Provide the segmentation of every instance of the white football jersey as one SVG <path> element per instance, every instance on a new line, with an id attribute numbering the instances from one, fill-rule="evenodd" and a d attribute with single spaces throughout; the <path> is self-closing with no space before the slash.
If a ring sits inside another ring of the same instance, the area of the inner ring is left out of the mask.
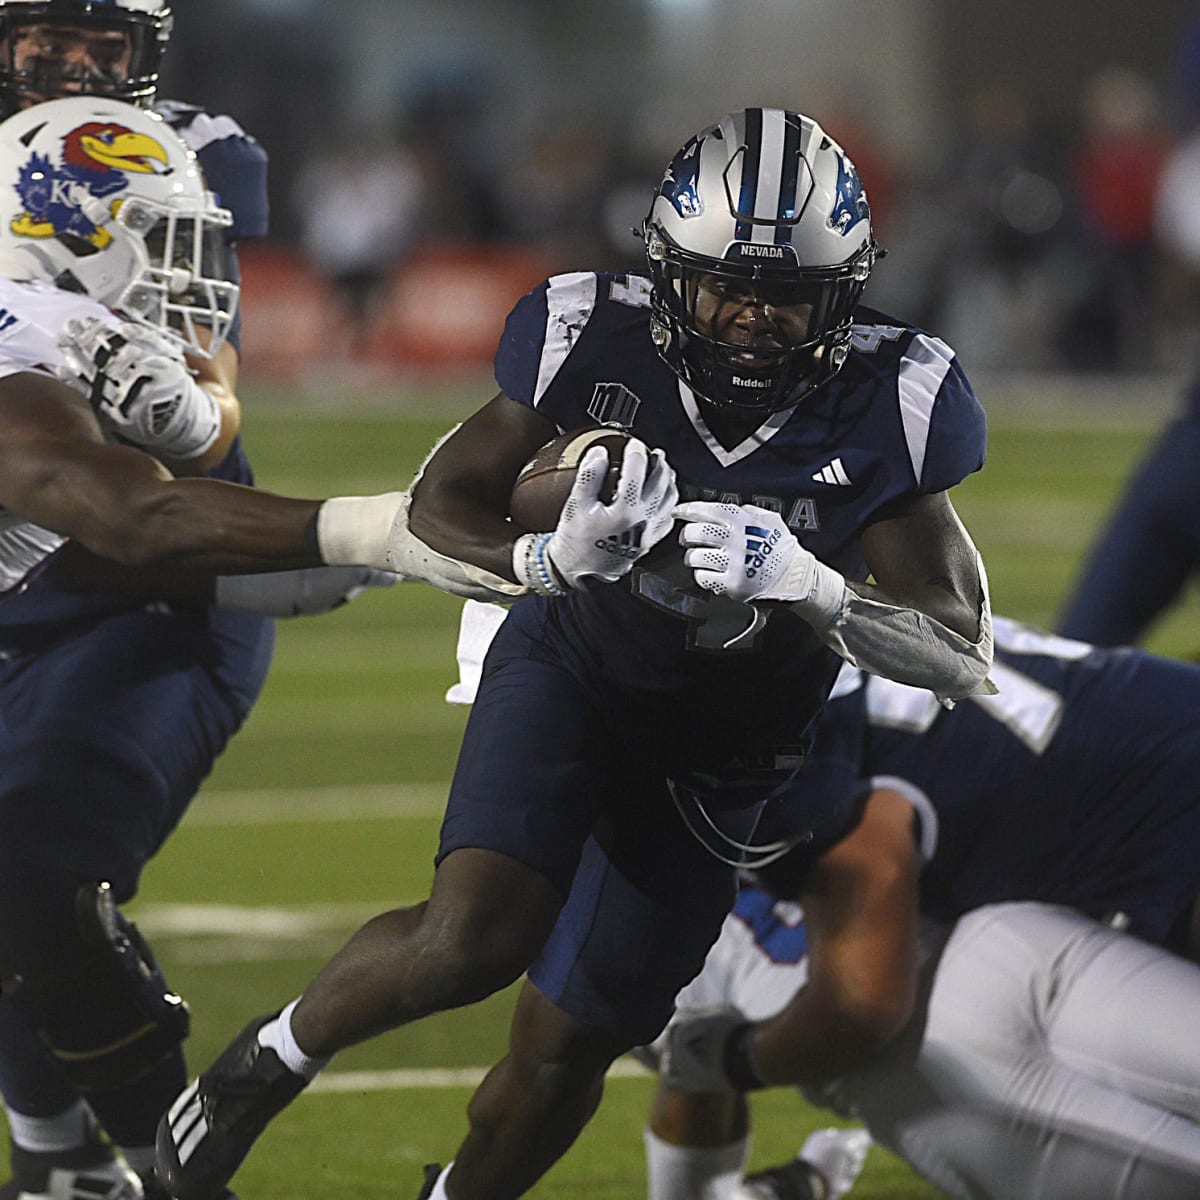
<path id="1" fill-rule="evenodd" d="M 55 368 L 64 360 L 57 343 L 57 335 L 67 321 L 73 318 L 98 317 L 115 327 L 121 322 L 111 311 L 90 299 L 41 282 L 17 282 L 0 278 L 0 378 L 23 372 L 30 372 L 53 376 Z M 0 594 L 14 587 L 37 565 L 57 549 L 65 539 L 26 520 L 19 514 L 0 508 Z"/>

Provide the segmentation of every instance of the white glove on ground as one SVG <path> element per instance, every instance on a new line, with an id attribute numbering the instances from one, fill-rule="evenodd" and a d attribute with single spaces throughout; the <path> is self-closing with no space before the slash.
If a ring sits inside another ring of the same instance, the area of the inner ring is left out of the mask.
<path id="1" fill-rule="evenodd" d="M 323 566 L 296 570 L 242 575 L 217 576 L 214 605 L 224 609 L 277 617 L 291 617 L 321 614 L 341 606 L 356 598 L 369 588 L 390 587 L 401 579 L 400 575 L 367 567 Z"/>
<path id="2" fill-rule="evenodd" d="M 776 600 L 797 604 L 806 620 L 818 628 L 832 623 L 841 612 L 846 581 L 841 574 L 817 560 L 793 535 L 779 514 L 757 506 L 695 501 L 676 506 L 674 516 L 686 522 L 678 537 L 685 549 L 684 562 L 692 569 L 698 585 L 716 594 L 726 594 L 739 601 Z"/>
<path id="3" fill-rule="evenodd" d="M 726 1005 L 680 1007 L 661 1040 L 659 1067 L 660 1077 L 667 1086 L 685 1093 L 713 1093 L 733 1090 L 735 1086 L 726 1071 L 726 1057 L 731 1038 L 749 1025 L 746 1017 L 737 1007 Z"/>
<path id="4" fill-rule="evenodd" d="M 198 457 L 211 447 L 221 432 L 221 411 L 214 397 L 195 382 L 176 342 L 146 326 L 130 321 L 114 327 L 95 317 L 67 321 L 57 340 L 65 360 L 54 372 L 61 381 L 87 391 L 94 409 L 108 427 L 125 439 L 169 457 L 187 459 Z"/>
<path id="5" fill-rule="evenodd" d="M 599 497 L 609 466 L 607 451 L 599 446 L 591 448 L 581 459 L 574 484 L 553 533 L 524 535 L 514 543 L 513 562 L 516 578 L 541 594 L 562 594 L 591 576 L 610 583 L 620 578 L 671 529 L 678 496 L 675 474 L 661 450 L 652 451 L 636 438 L 626 444 L 614 496 L 607 505 Z"/>
<path id="6" fill-rule="evenodd" d="M 863 1170 L 872 1142 L 871 1134 L 864 1128 L 846 1129 L 832 1127 L 819 1129 L 809 1135 L 799 1153 L 799 1157 L 819 1170 L 825 1181 L 828 1200 L 839 1200 L 850 1192 Z"/>

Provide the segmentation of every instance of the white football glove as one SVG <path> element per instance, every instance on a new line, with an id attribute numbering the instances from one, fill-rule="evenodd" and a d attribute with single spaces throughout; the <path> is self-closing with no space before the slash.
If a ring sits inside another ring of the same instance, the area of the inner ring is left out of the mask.
<path id="1" fill-rule="evenodd" d="M 686 1093 L 710 1093 L 734 1090 L 735 1086 L 726 1071 L 726 1054 L 731 1038 L 749 1025 L 747 1018 L 738 1008 L 727 1005 L 710 1005 L 680 1008 L 655 1046 L 660 1046 L 659 1065 L 660 1077 L 669 1088 Z"/>
<path id="2" fill-rule="evenodd" d="M 276 617 L 291 617 L 321 614 L 341 606 L 356 598 L 369 588 L 390 587 L 404 577 L 399 575 L 366 567 L 321 566 L 313 568 L 255 574 L 220 576 L 216 578 L 214 603 L 219 608 Z"/>
<path id="3" fill-rule="evenodd" d="M 717 594 L 725 594 L 740 601 L 775 600 L 792 602 L 808 622 L 821 629 L 840 616 L 846 586 L 844 576 L 821 562 L 800 544 L 778 513 L 757 506 L 695 501 L 676 506 L 674 516 L 686 522 L 679 534 L 680 543 L 687 549 L 683 559 L 700 587 Z"/>
<path id="4" fill-rule="evenodd" d="M 125 322 L 115 328 L 97 317 L 72 319 L 65 324 L 57 340 L 65 361 L 56 368 L 56 375 L 62 381 L 87 392 L 97 414 L 110 429 L 126 439 L 170 458 L 185 459 L 198 457 L 213 445 L 221 431 L 221 412 L 215 398 L 195 382 L 177 344 L 163 334 L 135 322 Z"/>
<path id="5" fill-rule="evenodd" d="M 551 534 L 525 534 L 515 542 L 513 560 L 517 580 L 544 594 L 561 594 L 564 590 L 579 587 L 584 579 L 594 577 L 609 583 L 618 580 L 671 529 L 678 492 L 674 473 L 661 450 L 650 451 L 642 442 L 634 438 L 626 444 L 613 499 L 607 505 L 599 498 L 610 463 L 604 447 L 592 447 L 581 459 L 573 486 L 554 530 Z"/>

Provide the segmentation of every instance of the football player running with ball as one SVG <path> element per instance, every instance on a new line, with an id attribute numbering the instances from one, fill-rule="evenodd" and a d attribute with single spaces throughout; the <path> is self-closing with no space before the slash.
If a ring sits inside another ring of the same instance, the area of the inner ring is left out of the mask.
<path id="1" fill-rule="evenodd" d="M 570 1146 L 600 1101 L 605 1070 L 615 1057 L 663 1029 L 680 986 L 697 973 L 734 898 L 735 866 L 763 843 L 823 842 L 841 814 L 792 804 L 812 724 L 844 658 L 954 699 L 985 689 L 993 649 L 983 566 L 946 493 L 984 460 L 985 417 L 950 348 L 927 333 L 857 305 L 877 256 L 865 193 L 849 157 L 812 119 L 785 110 L 754 108 L 732 113 L 687 142 L 669 164 L 644 225 L 648 272 L 557 275 L 521 300 L 510 315 L 495 362 L 500 393 L 439 445 L 413 488 L 410 532 L 462 570 L 484 571 L 522 592 L 490 648 L 452 785 L 429 900 L 372 919 L 282 1013 L 255 1020 L 173 1105 L 159 1132 L 159 1172 L 177 1197 L 208 1200 L 227 1182 L 265 1125 L 338 1050 L 427 1014 L 477 1001 L 528 972 L 514 1015 L 509 1050 L 470 1102 L 470 1129 L 451 1166 L 427 1180 L 437 1200 L 503 1200 L 523 1194 Z M 563 431 L 611 422 L 630 431 L 613 500 L 600 501 L 608 459 L 603 447 L 587 452 L 556 528 L 525 530 L 507 520 L 513 480 L 534 451 Z M 371 561 L 385 517 L 364 503 L 360 560 Z M 724 842 L 707 846 L 689 827 L 710 822 Z"/>

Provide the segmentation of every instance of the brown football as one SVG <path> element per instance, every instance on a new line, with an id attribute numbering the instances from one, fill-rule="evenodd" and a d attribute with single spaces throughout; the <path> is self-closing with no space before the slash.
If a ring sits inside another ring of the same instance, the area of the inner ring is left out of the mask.
<path id="1" fill-rule="evenodd" d="M 608 451 L 610 466 L 600 494 L 605 504 L 612 499 L 625 447 L 631 435 L 616 427 L 593 427 L 569 431 L 543 445 L 519 472 L 511 493 L 509 511 L 514 522 L 526 530 L 540 532 L 553 530 L 572 487 L 581 457 L 594 445 L 602 445 Z"/>

